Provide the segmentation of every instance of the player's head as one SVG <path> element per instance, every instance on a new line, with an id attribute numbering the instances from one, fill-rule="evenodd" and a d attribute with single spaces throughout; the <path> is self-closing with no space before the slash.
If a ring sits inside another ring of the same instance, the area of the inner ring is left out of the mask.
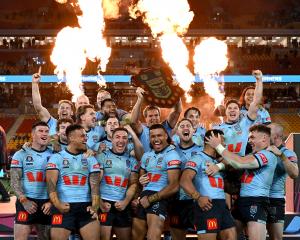
<path id="1" fill-rule="evenodd" d="M 77 122 L 83 125 L 88 128 L 90 128 L 95 127 L 96 119 L 96 114 L 93 106 L 91 105 L 82 105 L 84 106 L 80 106 L 77 110 L 76 115 Z"/>
<path id="2" fill-rule="evenodd" d="M 58 109 L 58 115 L 59 119 L 64 118 L 70 118 L 72 117 L 74 112 L 73 111 L 73 103 L 71 101 L 67 100 L 60 100 L 58 106 L 59 104 Z"/>
<path id="3" fill-rule="evenodd" d="M 75 105 L 76 110 L 81 106 L 85 105 L 89 105 L 90 104 L 89 99 L 86 95 L 80 95 L 82 96 L 78 96 L 76 100 Z"/>
<path id="4" fill-rule="evenodd" d="M 258 152 L 263 149 L 264 149 L 270 145 L 271 130 L 270 127 L 267 126 L 262 124 L 258 124 L 251 127 L 250 126 L 249 133 L 249 140 L 248 140 L 252 148 L 252 152 L 254 153 Z"/>
<path id="5" fill-rule="evenodd" d="M 127 146 L 128 142 L 128 133 L 127 129 L 126 129 L 122 127 L 118 127 L 113 131 L 112 138 L 112 149 L 114 153 L 123 153 L 125 150 Z"/>
<path id="6" fill-rule="evenodd" d="M 50 139 L 49 136 L 49 127 L 46 122 L 41 121 L 34 123 L 32 126 L 32 137 L 33 147 L 37 145 L 40 147 L 44 147 L 48 145 Z"/>
<path id="7" fill-rule="evenodd" d="M 119 128 L 120 124 L 118 118 L 116 117 L 110 117 L 106 120 L 105 127 L 105 131 L 108 137 L 109 136 L 111 139 L 114 130 L 117 128 Z"/>
<path id="8" fill-rule="evenodd" d="M 69 147 L 70 146 L 78 152 L 83 152 L 87 150 L 87 144 L 86 146 L 87 139 L 86 132 L 82 126 L 77 124 L 73 124 L 73 125 L 68 126 L 66 130 L 66 134 L 68 142 Z"/>
<path id="9" fill-rule="evenodd" d="M 276 123 L 272 123 L 269 125 L 268 126 L 271 130 L 271 144 L 275 144 L 273 145 L 278 146 L 282 144 L 283 143 L 284 131 L 283 127 L 280 124 Z"/>
<path id="10" fill-rule="evenodd" d="M 193 133 L 194 135 L 195 130 L 193 126 L 193 122 L 190 119 L 184 118 L 180 120 L 177 125 L 177 135 L 179 136 L 180 140 L 180 142 L 188 143 L 192 141 Z"/>
<path id="11" fill-rule="evenodd" d="M 150 146 L 155 150 L 153 151 L 159 152 L 161 151 L 168 146 L 172 142 L 166 130 L 162 124 L 154 124 L 150 127 L 149 131 L 150 139 Z"/>
<path id="12" fill-rule="evenodd" d="M 225 107 L 225 112 L 227 120 L 227 122 L 234 122 L 238 121 L 240 113 L 240 106 L 237 100 L 235 99 L 230 99 L 226 102 Z"/>
<path id="13" fill-rule="evenodd" d="M 255 88 L 252 86 L 251 86 L 244 88 L 244 89 L 240 97 L 239 102 L 241 106 L 248 106 L 252 103 L 254 96 L 254 92 Z"/>
<path id="14" fill-rule="evenodd" d="M 64 118 L 66 119 L 60 119 L 57 121 L 56 130 L 59 137 L 62 142 L 67 142 L 66 132 L 66 128 L 71 125 L 75 123 L 74 122 L 73 119 L 69 118 Z"/>
<path id="15" fill-rule="evenodd" d="M 105 117 L 116 117 L 117 115 L 117 111 L 116 113 L 117 108 L 115 103 L 114 100 L 113 100 L 109 98 L 110 99 L 104 99 L 101 103 L 101 109 Z"/>
<path id="16" fill-rule="evenodd" d="M 99 109 L 101 109 L 101 102 L 106 99 L 111 99 L 111 95 L 108 91 L 104 90 L 99 90 L 97 94 L 97 104 Z"/>
<path id="17" fill-rule="evenodd" d="M 186 118 L 192 121 L 194 128 L 197 128 L 198 124 L 199 125 L 201 113 L 199 109 L 195 107 L 191 107 L 187 109 L 184 113 L 184 118 Z"/>
<path id="18" fill-rule="evenodd" d="M 153 105 L 149 105 L 147 106 L 146 106 L 143 112 L 143 115 L 145 119 L 147 126 L 150 127 L 154 124 L 156 124 L 160 123 L 160 111 L 159 107 Z"/>
<path id="19" fill-rule="evenodd" d="M 214 135 L 214 136 L 218 136 L 219 134 L 221 137 L 221 141 L 222 139 L 221 144 L 225 145 L 224 144 L 224 140 L 225 140 L 224 136 L 224 132 L 222 130 L 216 129 L 209 129 L 211 130 L 207 130 L 205 134 L 204 142 L 204 146 L 206 147 L 208 146 L 207 142 L 207 138 L 208 138 Z"/>

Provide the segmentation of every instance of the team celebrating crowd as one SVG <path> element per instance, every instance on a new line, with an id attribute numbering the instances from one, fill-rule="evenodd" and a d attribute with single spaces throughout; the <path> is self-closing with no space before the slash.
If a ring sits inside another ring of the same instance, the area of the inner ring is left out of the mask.
<path id="1" fill-rule="evenodd" d="M 262 74 L 260 70 L 255 70 L 256 85 L 243 90 L 240 101 L 229 98 L 224 105 L 225 111 L 224 122 L 214 125 L 207 131 L 200 123 L 201 111 L 193 106 L 184 111 L 183 118 L 179 119 L 183 111 L 181 99 L 175 104 L 166 119 L 162 121 L 159 107 L 150 104 L 143 109 L 145 89 L 136 88 L 137 102 L 130 113 L 118 108 L 108 91 L 100 90 L 97 95 L 97 112 L 86 95 L 79 96 L 75 104 L 68 100 L 61 100 L 58 105 L 58 119 L 54 118 L 42 104 L 41 96 L 39 92 L 40 72 L 32 76 L 32 93 L 33 105 L 41 120 L 32 126 L 32 140 L 15 153 L 11 162 L 11 185 L 17 198 L 14 231 L 15 239 L 28 239 L 34 225 L 39 239 L 65 240 L 79 234 L 78 238 L 89 240 L 111 240 L 114 233 L 119 240 L 159 240 L 164 230 L 169 230 L 173 240 L 184 240 L 188 232 L 193 232 L 202 240 L 236 240 L 243 234 L 251 240 L 264 240 L 268 231 L 269 239 L 276 240 L 282 239 L 285 211 L 285 182 L 288 175 L 294 179 L 298 177 L 297 155 L 284 146 L 283 128 L 280 124 L 271 122 L 270 114 L 261 106 L 263 95 Z M 141 112 L 146 122 L 141 124 Z"/>

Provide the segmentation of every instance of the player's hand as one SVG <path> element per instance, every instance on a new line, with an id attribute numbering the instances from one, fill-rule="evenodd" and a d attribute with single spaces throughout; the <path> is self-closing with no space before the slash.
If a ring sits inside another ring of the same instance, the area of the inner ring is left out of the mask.
<path id="1" fill-rule="evenodd" d="M 107 202 L 105 202 L 101 200 L 100 201 L 100 208 L 102 213 L 109 212 L 111 208 L 111 204 Z"/>
<path id="2" fill-rule="evenodd" d="M 147 196 L 145 196 L 141 198 L 140 197 L 139 202 L 142 206 L 142 207 L 146 209 L 147 208 L 150 206 L 150 203 Z"/>
<path id="3" fill-rule="evenodd" d="M 262 79 L 263 74 L 262 74 L 261 70 L 254 70 L 253 69 L 252 74 L 256 79 L 256 80 L 261 81 Z"/>
<path id="4" fill-rule="evenodd" d="M 217 165 L 210 162 L 207 162 L 206 165 L 207 167 L 205 171 L 208 176 L 212 176 L 219 172 L 220 170 L 218 166 Z"/>
<path id="5" fill-rule="evenodd" d="M 52 205 L 51 202 L 47 202 L 43 204 L 41 208 L 44 214 L 46 215 L 50 215 L 51 213 L 51 209 Z"/>
<path id="6" fill-rule="evenodd" d="M 39 83 L 41 78 L 41 67 L 40 65 L 38 72 L 34 74 L 33 74 L 32 78 L 32 82 L 35 83 Z"/>
<path id="7" fill-rule="evenodd" d="M 69 212 L 70 208 L 70 204 L 69 203 L 60 202 L 54 206 L 62 213 L 65 213 Z"/>
<path id="8" fill-rule="evenodd" d="M 92 215 L 92 219 L 98 219 L 98 217 L 97 210 L 92 206 L 88 206 L 87 208 L 87 212 L 88 212 Z"/>
<path id="9" fill-rule="evenodd" d="M 143 88 L 139 87 L 136 89 L 137 98 L 138 96 L 139 99 L 143 99 L 144 97 L 145 90 Z"/>
<path id="10" fill-rule="evenodd" d="M 57 142 L 53 141 L 52 143 L 52 147 L 54 152 L 60 152 L 61 150 L 61 145 Z"/>
<path id="11" fill-rule="evenodd" d="M 131 206 L 133 210 L 136 210 L 139 204 L 139 199 L 133 199 L 131 202 Z"/>
<path id="12" fill-rule="evenodd" d="M 220 134 L 214 135 L 216 134 L 212 133 L 212 136 L 204 138 L 207 140 L 207 144 L 208 144 L 213 148 L 215 148 L 222 142 Z"/>
<path id="13" fill-rule="evenodd" d="M 209 197 L 205 196 L 200 196 L 198 200 L 197 199 L 198 203 L 198 204 L 203 211 L 209 211 L 212 207 L 211 199 Z"/>
<path id="14" fill-rule="evenodd" d="M 23 206 L 26 211 L 30 214 L 32 214 L 36 212 L 38 208 L 37 204 L 34 202 L 27 199 L 26 201 L 22 203 Z"/>
<path id="15" fill-rule="evenodd" d="M 139 179 L 139 183 L 143 186 L 144 186 L 150 182 L 150 180 L 148 176 L 148 174 L 143 174 Z"/>
<path id="16" fill-rule="evenodd" d="M 128 203 L 128 202 L 124 200 L 122 201 L 115 202 L 114 207 L 115 205 L 115 207 L 118 211 L 122 211 L 127 207 Z"/>
<path id="17" fill-rule="evenodd" d="M 268 147 L 267 150 L 272 152 L 277 156 L 281 156 L 282 155 L 282 151 L 281 151 L 274 145 L 272 145 Z"/>

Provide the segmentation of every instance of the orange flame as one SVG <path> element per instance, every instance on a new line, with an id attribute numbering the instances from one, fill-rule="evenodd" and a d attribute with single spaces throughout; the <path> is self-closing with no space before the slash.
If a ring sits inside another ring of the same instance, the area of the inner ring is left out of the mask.
<path id="1" fill-rule="evenodd" d="M 121 0 L 103 0 L 103 5 L 104 15 L 106 19 L 115 19 L 119 17 L 120 17 L 119 9 L 120 3 L 121 5 Z"/>
<path id="2" fill-rule="evenodd" d="M 168 64 L 174 73 L 179 84 L 185 91 L 188 98 L 187 100 L 192 100 L 188 96 L 187 92 L 188 92 L 194 80 L 194 78 L 187 66 L 188 65 L 189 55 L 187 48 L 180 36 L 186 33 L 189 25 L 194 17 L 194 13 L 190 11 L 190 8 L 187 0 L 140 0 L 138 3 L 130 8 L 130 14 L 134 19 L 142 14 L 144 23 L 148 24 L 154 37 L 160 36 L 162 52 L 164 61 Z"/>
<path id="3" fill-rule="evenodd" d="M 105 71 L 111 52 L 111 48 L 108 47 L 106 41 L 103 37 L 103 33 L 105 26 L 104 19 L 104 15 L 102 7 L 102 0 L 78 0 L 77 2 L 83 14 L 77 17 L 80 28 L 75 28 L 67 27 L 63 29 L 58 33 L 53 51 L 51 56 L 51 60 L 56 67 L 55 72 L 61 81 L 65 75 L 67 83 L 73 95 L 73 99 L 74 99 L 83 94 L 82 87 L 81 74 L 86 65 L 86 60 L 88 59 L 92 61 L 100 61 L 101 71 Z"/>
<path id="4" fill-rule="evenodd" d="M 219 77 L 220 72 L 224 71 L 228 64 L 227 51 L 227 47 L 226 43 L 215 38 L 212 37 L 202 41 L 201 43 L 197 45 L 195 49 L 194 62 L 194 67 L 195 71 L 203 80 L 206 93 L 215 100 L 215 107 L 216 107 L 222 104 L 224 99 L 224 94 L 220 90 L 219 84 L 217 80 Z"/>

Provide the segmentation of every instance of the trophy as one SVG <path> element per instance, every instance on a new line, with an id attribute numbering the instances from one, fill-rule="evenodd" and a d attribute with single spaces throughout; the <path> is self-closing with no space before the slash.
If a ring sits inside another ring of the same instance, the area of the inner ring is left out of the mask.
<path id="1" fill-rule="evenodd" d="M 166 68 L 147 68 L 145 69 L 139 69 L 133 73 L 136 73 L 131 77 L 131 81 L 134 86 L 143 88 L 145 90 L 144 99 L 150 104 L 165 108 L 170 108 L 174 106 L 178 102 L 180 97 L 185 93 L 179 86 L 177 82 L 173 80 L 172 74 L 170 70 Z"/>

